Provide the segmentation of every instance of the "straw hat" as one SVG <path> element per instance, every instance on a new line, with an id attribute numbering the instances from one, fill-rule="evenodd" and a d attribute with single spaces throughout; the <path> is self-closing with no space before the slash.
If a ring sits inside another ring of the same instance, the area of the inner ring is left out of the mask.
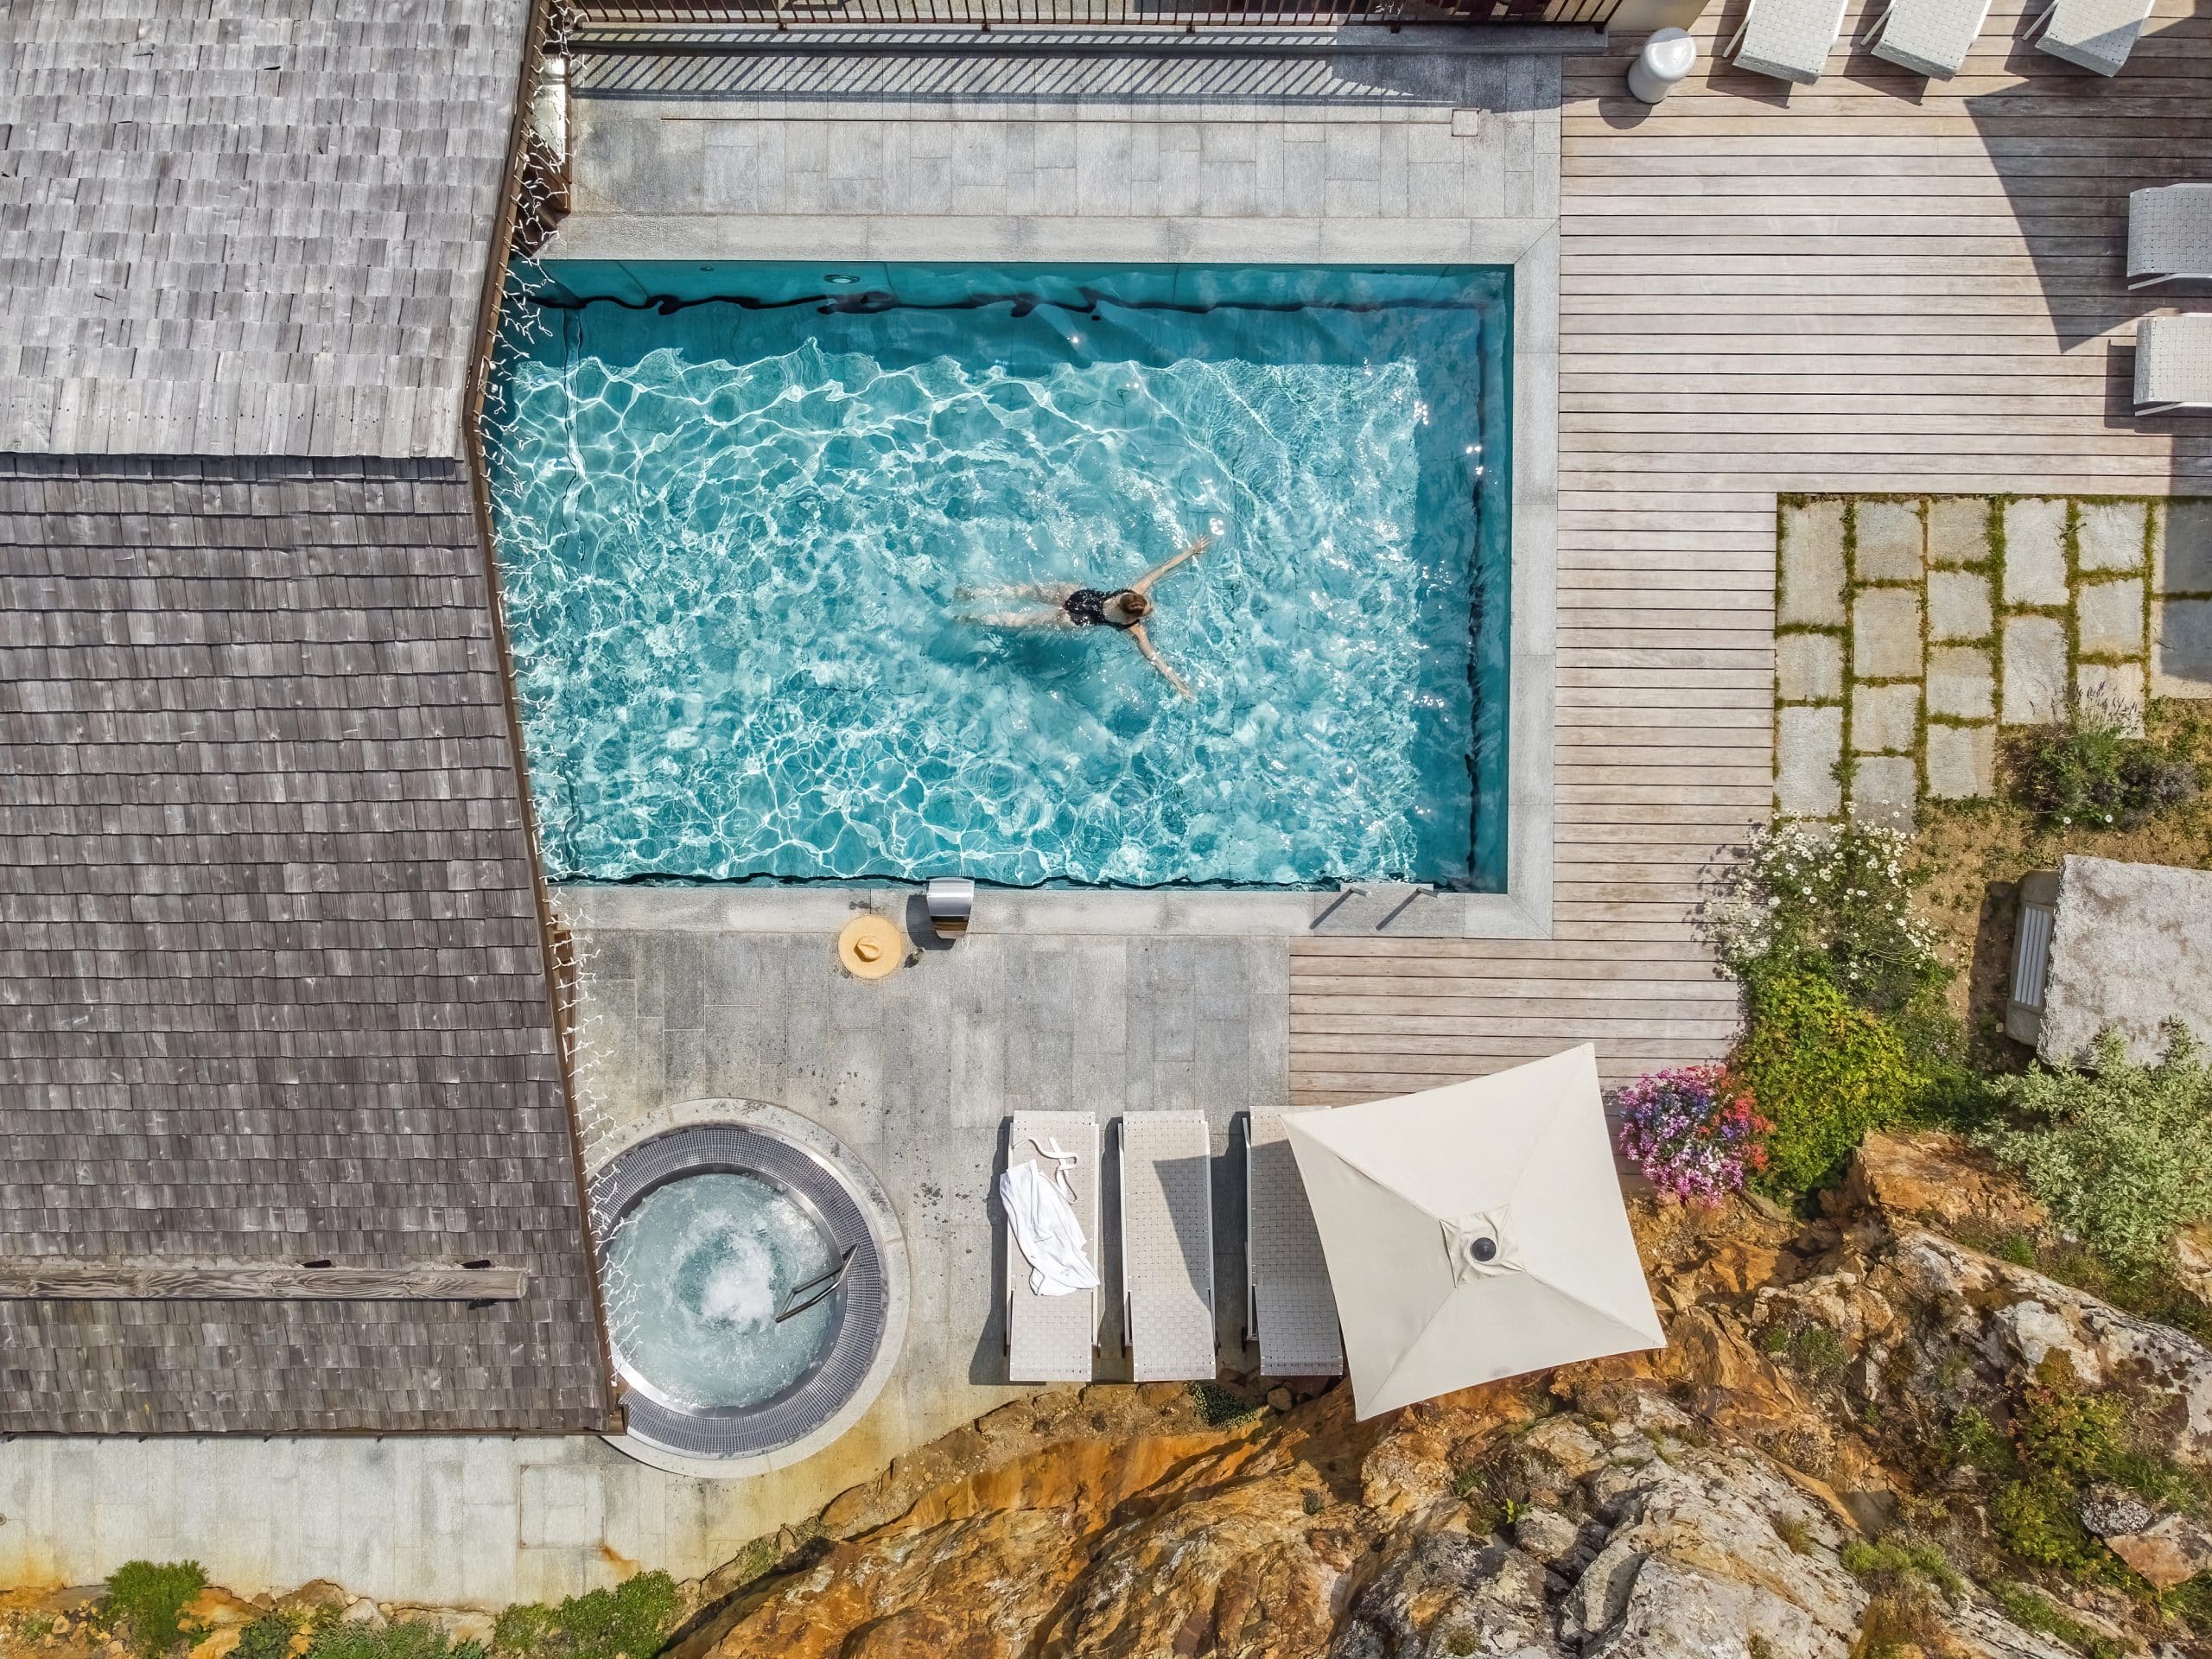
<path id="1" fill-rule="evenodd" d="M 898 926 L 884 915 L 870 912 L 856 916 L 842 931 L 836 943 L 840 964 L 855 976 L 868 981 L 886 977 L 903 964 L 908 944 Z"/>

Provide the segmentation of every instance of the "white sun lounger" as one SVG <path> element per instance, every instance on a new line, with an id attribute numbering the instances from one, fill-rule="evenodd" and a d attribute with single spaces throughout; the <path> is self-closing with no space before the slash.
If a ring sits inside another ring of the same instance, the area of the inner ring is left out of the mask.
<path id="1" fill-rule="evenodd" d="M 1888 0 L 1873 27 L 1861 40 L 1874 55 L 1934 79 L 1950 79 L 1959 72 L 1986 21 L 1991 0 Z"/>
<path id="2" fill-rule="evenodd" d="M 2212 409 L 2212 313 L 2143 317 L 2137 329 L 2133 403 L 2138 415 Z"/>
<path id="3" fill-rule="evenodd" d="M 1842 26 L 1845 0 L 1754 0 L 1724 54 L 1739 67 L 1798 84 L 1809 85 L 1818 80 Z"/>
<path id="4" fill-rule="evenodd" d="M 1102 1293 L 1096 1289 L 1055 1296 L 1039 1295 L 1030 1288 L 1030 1268 L 1007 1226 L 1003 1244 L 1007 1297 L 1007 1349 L 1009 1380 L 1017 1382 L 1090 1382 L 1103 1305 Z M 1067 1172 L 1077 1195 L 1073 1207 L 1088 1245 L 1093 1268 L 1099 1268 L 1100 1128 L 1090 1112 L 1030 1111 L 1013 1115 L 1007 1160 L 1010 1166 L 1034 1158 L 1049 1170 L 1052 1160 L 1045 1149 L 1055 1145 L 1077 1160 Z"/>
<path id="5" fill-rule="evenodd" d="M 1217 1374 L 1213 1300 L 1210 1132 L 1203 1115 L 1193 1112 L 1141 1111 L 1121 1117 L 1120 1217 L 1127 1344 L 1135 1381 L 1211 1381 Z"/>
<path id="6" fill-rule="evenodd" d="M 1248 1116 L 1246 1142 L 1247 1247 L 1249 1334 L 1260 1347 L 1262 1375 L 1283 1377 L 1342 1375 L 1344 1364 L 1340 1326 L 1323 1250 L 1281 1112 L 1254 1112 Z"/>
<path id="7" fill-rule="evenodd" d="M 2172 280 L 2212 281 L 2212 184 L 2187 183 L 2138 190 L 2130 194 L 2127 270 L 2130 288 L 2142 288 Z"/>
<path id="8" fill-rule="evenodd" d="M 2115 76 L 2125 64 L 2152 10 L 2152 0 L 2054 0 L 2030 27 L 2028 36 L 2039 50 L 2102 75 Z"/>

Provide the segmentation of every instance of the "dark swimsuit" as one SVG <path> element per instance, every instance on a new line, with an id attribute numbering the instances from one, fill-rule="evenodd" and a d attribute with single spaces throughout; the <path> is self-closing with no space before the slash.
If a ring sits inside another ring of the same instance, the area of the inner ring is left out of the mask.
<path id="1" fill-rule="evenodd" d="M 1078 627 L 1103 625 L 1125 629 L 1135 626 L 1135 623 L 1116 621 L 1106 613 L 1105 606 L 1113 600 L 1131 594 L 1135 590 L 1126 588 L 1110 593 L 1085 588 L 1071 593 L 1063 602 L 1064 612 L 1071 625 Z"/>

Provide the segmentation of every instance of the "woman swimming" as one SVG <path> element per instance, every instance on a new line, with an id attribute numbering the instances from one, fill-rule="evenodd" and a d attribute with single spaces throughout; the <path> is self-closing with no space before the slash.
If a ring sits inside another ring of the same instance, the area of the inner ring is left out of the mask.
<path id="1" fill-rule="evenodd" d="M 1123 588 L 1107 591 L 1067 582 L 1034 583 L 982 590 L 960 590 L 963 598 L 1019 599 L 1037 601 L 1037 607 L 1027 610 L 976 615 L 969 619 L 983 626 L 1011 628 L 1109 626 L 1127 634 L 1148 662 L 1186 699 L 1195 694 L 1153 646 L 1144 629 L 1143 620 L 1156 608 L 1148 590 L 1161 576 L 1209 548 L 1211 537 L 1203 535 Z"/>

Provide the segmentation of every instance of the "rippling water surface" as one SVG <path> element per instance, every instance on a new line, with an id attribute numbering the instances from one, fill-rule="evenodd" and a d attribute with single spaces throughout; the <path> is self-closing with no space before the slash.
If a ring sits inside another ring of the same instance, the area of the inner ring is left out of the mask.
<path id="1" fill-rule="evenodd" d="M 763 1405 L 800 1381 L 835 1335 L 836 1303 L 828 1300 L 779 1324 L 773 1316 L 794 1289 L 836 1267 L 836 1256 L 819 1227 L 797 1203 L 766 1179 L 734 1172 L 686 1175 L 653 1191 L 623 1215 L 608 1242 L 606 1294 L 610 1333 L 624 1359 L 662 1395 L 693 1409 Z"/>
<path id="2" fill-rule="evenodd" d="M 507 378 L 493 446 L 499 554 L 543 842 L 555 879 L 972 876 L 1002 882 L 1309 884 L 1383 875 L 1482 885 L 1476 729 L 1502 732 L 1502 656 L 1503 587 L 1483 588 L 1475 495 L 1484 454 L 1477 406 L 1496 295 L 1465 275 L 1399 283 L 1409 302 L 1252 306 L 1123 302 L 1173 289 L 1103 277 L 1038 304 L 1022 271 L 975 273 L 961 303 L 931 308 L 842 295 L 769 309 L 714 302 L 663 314 L 603 302 L 544 313 L 550 329 Z M 1020 607 L 989 590 L 1058 581 L 1116 588 L 1204 533 L 1213 548 L 1160 582 L 1150 637 L 1197 694 L 1185 702 L 1115 631 L 1023 632 L 978 619 Z"/>

